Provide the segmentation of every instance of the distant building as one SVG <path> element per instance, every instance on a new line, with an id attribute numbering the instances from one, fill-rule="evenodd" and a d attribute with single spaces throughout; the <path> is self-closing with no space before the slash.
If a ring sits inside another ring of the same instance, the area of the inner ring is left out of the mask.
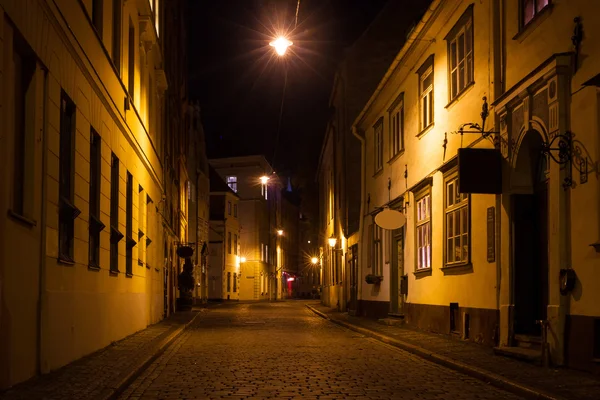
<path id="1" fill-rule="evenodd" d="M 361 143 L 352 133 L 352 123 L 366 103 L 389 66 L 405 41 L 408 34 L 425 10 L 430 0 L 404 0 L 389 2 L 361 36 L 346 50 L 344 58 L 336 72 L 329 102 L 330 115 L 322 145 L 317 175 L 320 208 L 319 235 L 313 255 L 319 257 L 322 270 L 322 304 L 354 313 L 358 311 L 358 292 L 360 284 L 358 273 L 358 247 L 360 219 L 361 187 L 360 181 L 361 167 L 358 162 L 361 158 Z"/>
<path id="2" fill-rule="evenodd" d="M 181 98 L 165 93 L 168 87 L 182 87 L 184 69 L 183 1 L 147 1 L 23 2 L 0 0 L 0 40 L 4 63 L 0 64 L 2 116 L 0 120 L 0 315 L 0 390 L 41 373 L 46 373 L 156 323 L 173 309 L 173 272 L 164 266 L 169 253 L 163 229 L 165 218 L 169 219 L 168 230 L 181 226 L 164 215 L 167 209 L 184 210 L 181 193 L 172 199 L 170 190 L 165 196 L 165 184 L 178 181 L 180 189 L 185 183 L 170 161 L 181 151 L 164 150 L 172 140 L 187 148 L 169 115 L 184 108 Z M 183 60 L 174 69 L 171 59 Z M 180 242 L 183 235 L 168 235 Z"/>
<path id="3" fill-rule="evenodd" d="M 223 180 L 211 166 L 210 171 L 210 225 L 207 273 L 208 285 L 208 299 L 213 300 L 240 300 L 240 264 L 241 260 L 240 251 L 240 225 L 238 217 L 239 209 L 239 197 Z"/>

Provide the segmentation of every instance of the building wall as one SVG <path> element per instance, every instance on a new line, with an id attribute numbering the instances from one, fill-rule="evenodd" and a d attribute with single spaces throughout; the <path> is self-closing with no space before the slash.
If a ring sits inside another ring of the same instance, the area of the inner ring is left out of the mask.
<path id="1" fill-rule="evenodd" d="M 471 195 L 469 201 L 470 237 L 469 262 L 459 267 L 450 266 L 444 261 L 447 253 L 445 234 L 445 177 L 455 169 L 453 163 L 459 147 L 491 147 L 490 142 L 481 140 L 481 135 L 450 135 L 464 122 L 478 122 L 482 104 L 482 97 L 490 94 L 493 66 L 488 63 L 492 50 L 488 39 L 491 33 L 488 22 L 491 12 L 489 4 L 476 4 L 473 9 L 474 40 L 474 84 L 468 88 L 451 103 L 448 88 L 448 45 L 444 38 L 466 10 L 470 2 L 443 2 L 433 21 L 427 24 L 421 36 L 430 39 L 409 44 L 411 49 L 402 61 L 403 68 L 395 70 L 387 84 L 366 109 L 359 126 L 365 137 L 365 215 L 359 255 L 362 272 L 360 282 L 361 315 L 380 317 L 387 315 L 391 295 L 392 233 L 383 229 L 381 259 L 377 264 L 371 256 L 373 216 L 386 204 L 404 198 L 406 223 L 402 231 L 404 239 L 404 265 L 400 275 L 408 274 L 408 295 L 393 294 L 406 304 L 403 310 L 408 321 L 422 328 L 445 333 L 450 333 L 450 303 L 458 303 L 460 317 L 465 312 L 470 314 L 470 337 L 490 344 L 495 337 L 497 321 L 496 263 L 487 261 L 486 235 L 487 231 L 486 210 L 495 206 L 495 197 L 491 195 Z M 416 246 L 416 197 L 421 189 L 410 189 L 430 178 L 430 185 L 421 185 L 430 189 L 431 203 L 431 267 L 421 270 L 417 269 Z M 433 98 L 434 124 L 423 131 L 419 126 L 419 81 L 416 72 L 433 54 Z M 404 101 L 404 150 L 395 157 L 390 150 L 390 108 L 402 93 Z M 383 159 L 381 171 L 375 169 L 375 126 L 379 120 L 383 125 Z M 366 283 L 365 278 L 368 274 L 383 275 L 383 281 L 380 285 Z M 443 145 L 446 131 L 448 141 L 445 151 Z M 461 330 L 461 317 L 457 322 L 457 330 Z"/>
<path id="2" fill-rule="evenodd" d="M 2 237 L 0 336 L 3 344 L 0 353 L 0 387 L 7 387 L 31 377 L 37 372 L 48 372 L 161 320 L 163 313 L 162 272 L 158 245 L 163 239 L 155 204 L 161 199 L 162 174 L 156 142 L 160 136 L 158 126 L 150 122 L 150 115 L 160 114 L 160 102 L 149 103 L 148 98 L 159 94 L 162 86 L 156 85 L 152 94 L 145 92 L 149 74 L 157 81 L 155 68 L 142 69 L 139 42 L 144 44 L 146 62 L 152 66 L 161 56 L 154 37 L 139 38 L 143 16 L 150 12 L 129 1 L 123 10 L 123 44 L 119 77 L 108 55 L 112 50 L 112 2 L 105 2 L 103 32 L 100 37 L 88 18 L 89 9 L 61 0 L 51 3 L 32 0 L 21 2 L 7 0 L 0 2 L 2 57 L 2 88 L 9 88 L 12 74 L 13 38 L 21 36 L 26 44 L 18 44 L 19 51 L 37 61 L 35 80 L 36 95 L 32 105 L 36 133 L 28 185 L 24 218 L 15 215 L 1 219 Z M 74 221 L 73 260 L 58 260 L 59 239 L 60 117 L 61 91 L 65 92 L 75 105 L 75 116 L 72 181 L 74 206 L 81 211 Z M 152 244 L 132 247 L 132 274 L 125 274 L 126 240 L 119 242 L 118 273 L 109 272 L 111 151 L 119 158 L 119 231 L 126 232 L 126 183 L 128 171 L 132 176 L 132 231 L 143 227 Z M 100 234 L 99 268 L 89 267 L 90 133 L 92 127 L 101 138 L 100 189 L 100 219 L 106 227 Z M 10 210 L 13 191 L 11 170 L 8 166 L 0 179 L 3 207 Z M 10 91 L 2 90 L 2 132 L 13 132 Z M 128 22 L 130 18 L 134 29 L 134 71 L 128 71 Z M 13 134 L 5 134 L 0 136 L 7 165 L 14 143 L 5 142 Z M 129 75 L 135 80 L 133 93 L 127 93 Z M 129 111 L 125 109 L 124 98 L 133 98 Z M 140 201 L 140 193 L 150 197 L 153 202 Z M 28 291 L 17 290 L 25 281 Z"/>

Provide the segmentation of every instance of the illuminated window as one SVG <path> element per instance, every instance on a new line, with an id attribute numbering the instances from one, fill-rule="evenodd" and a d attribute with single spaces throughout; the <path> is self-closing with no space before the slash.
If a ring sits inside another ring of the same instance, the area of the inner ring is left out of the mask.
<path id="1" fill-rule="evenodd" d="M 449 33 L 446 38 L 448 46 L 449 78 L 450 101 L 455 98 L 470 84 L 474 81 L 473 45 L 473 24 L 472 7 L 469 7 Z"/>
<path id="2" fill-rule="evenodd" d="M 266 184 L 261 184 L 261 196 L 265 198 L 267 201 L 268 197 L 268 185 Z"/>
<path id="3" fill-rule="evenodd" d="M 470 246 L 469 239 L 469 198 L 467 194 L 459 193 L 458 188 L 458 178 L 455 172 L 447 178 L 445 184 L 445 223 L 446 253 L 446 265 L 465 264 L 469 262 L 469 250 Z"/>
<path id="4" fill-rule="evenodd" d="M 227 184 L 231 189 L 233 191 L 237 193 L 237 176 L 227 176 L 226 179 Z"/>
<path id="5" fill-rule="evenodd" d="M 530 23 L 541 11 L 550 5 L 550 0 L 520 0 L 521 27 L 523 27 Z"/>
<path id="6" fill-rule="evenodd" d="M 374 130 L 374 173 L 379 172 L 383 167 L 383 118 L 380 118 L 373 128 Z"/>
<path id="7" fill-rule="evenodd" d="M 419 69 L 418 73 L 419 79 L 419 100 L 420 130 L 423 131 L 433 124 L 434 120 L 434 103 L 433 99 L 434 93 L 433 55 L 432 54 Z"/>
<path id="8" fill-rule="evenodd" d="M 431 198 L 430 189 L 428 188 L 416 196 L 416 237 L 417 259 L 417 270 L 427 269 L 431 268 L 431 205 Z"/>

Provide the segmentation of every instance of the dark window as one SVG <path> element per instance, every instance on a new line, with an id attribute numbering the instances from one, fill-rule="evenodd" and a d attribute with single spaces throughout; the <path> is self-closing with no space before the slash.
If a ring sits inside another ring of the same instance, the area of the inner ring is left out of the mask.
<path id="1" fill-rule="evenodd" d="M 99 253 L 100 249 L 100 233 L 104 226 L 100 220 L 100 199 L 101 191 L 100 187 L 101 177 L 101 138 L 92 128 L 90 136 L 90 180 L 89 203 L 89 266 L 98 268 L 100 265 Z"/>
<path id="2" fill-rule="evenodd" d="M 234 234 L 234 250 L 233 250 L 235 255 L 239 254 L 238 253 L 237 248 L 238 250 L 238 238 L 237 234 Z"/>
<path id="3" fill-rule="evenodd" d="M 228 232 L 228 243 L 227 241 L 228 253 L 231 254 L 232 252 L 232 236 L 231 232 Z"/>
<path id="4" fill-rule="evenodd" d="M 446 37 L 448 46 L 449 78 L 449 83 L 450 101 L 455 98 L 470 84 L 474 81 L 473 44 L 473 16 L 472 12 L 473 8 L 469 7 L 454 26 Z"/>
<path id="5" fill-rule="evenodd" d="M 132 20 L 129 18 L 128 49 L 128 88 L 129 94 L 132 100 L 134 99 L 135 81 L 135 31 Z"/>
<path id="6" fill-rule="evenodd" d="M 234 217 L 237 217 L 238 215 L 238 208 L 237 204 L 234 204 Z"/>
<path id="7" fill-rule="evenodd" d="M 103 12 L 104 0 L 92 0 L 92 22 L 100 38 L 102 38 L 103 28 Z"/>
<path id="8" fill-rule="evenodd" d="M 233 273 L 233 291 L 234 293 L 237 292 L 237 273 Z"/>
<path id="9" fill-rule="evenodd" d="M 132 275 L 132 252 L 136 242 L 133 237 L 133 178 L 131 173 L 127 172 L 126 201 L 126 275 Z"/>
<path id="10" fill-rule="evenodd" d="M 521 8 L 521 27 L 525 26 L 531 22 L 535 16 L 539 13 L 550 4 L 550 0 L 520 0 Z"/>
<path id="11" fill-rule="evenodd" d="M 111 272 L 119 272 L 118 263 L 118 244 L 123 236 L 119 230 L 119 220 L 118 216 L 119 212 L 119 185 L 120 181 L 119 172 L 119 160 L 113 152 L 112 156 L 111 169 L 111 176 L 110 223 L 111 227 L 110 262 L 110 268 Z"/>
<path id="12" fill-rule="evenodd" d="M 63 90 L 61 101 L 59 154 L 60 152 L 59 173 L 59 200 L 60 204 L 59 221 L 59 258 L 64 261 L 73 262 L 74 228 L 74 220 L 80 212 L 74 205 L 73 183 L 74 171 L 73 164 L 74 160 L 74 144 L 75 122 L 76 109 L 74 104 Z"/>
<path id="13" fill-rule="evenodd" d="M 227 292 L 230 292 L 231 290 L 231 272 L 227 272 Z"/>
<path id="14" fill-rule="evenodd" d="M 30 182 L 32 181 L 33 153 L 35 142 L 35 134 L 33 125 L 35 106 L 35 88 L 34 81 L 36 66 L 36 62 L 33 57 L 27 56 L 20 51 L 25 47 L 24 41 L 15 31 L 15 39 L 13 43 L 13 69 L 14 73 L 12 83 L 14 87 L 14 148 L 13 152 L 14 162 L 13 193 L 13 211 L 18 214 L 24 216 L 32 205 L 32 190 Z M 31 54 L 31 50 L 28 47 L 26 53 Z M 26 203 L 30 206 L 26 208 Z"/>
<path id="15" fill-rule="evenodd" d="M 112 58 L 118 74 L 120 75 L 121 71 L 121 47 L 122 25 L 122 0 L 113 0 L 113 11 L 112 50 Z"/>
<path id="16" fill-rule="evenodd" d="M 375 125 L 373 129 L 374 129 L 374 173 L 379 172 L 383 167 L 383 118 L 380 118 Z M 330 209 L 331 211 L 330 218 L 333 218 L 333 208 L 334 206 L 333 201 L 330 201 Z M 333 171 L 331 172 L 330 185 L 334 185 Z"/>
<path id="17" fill-rule="evenodd" d="M 233 203 L 229 202 L 227 204 L 227 209 L 228 215 L 232 215 L 232 204 Z"/>

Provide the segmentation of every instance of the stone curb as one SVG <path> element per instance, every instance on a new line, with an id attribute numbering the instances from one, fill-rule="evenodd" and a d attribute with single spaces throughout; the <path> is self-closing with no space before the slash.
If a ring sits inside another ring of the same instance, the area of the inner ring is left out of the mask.
<path id="1" fill-rule="evenodd" d="M 338 325 L 406 351 L 448 368 L 465 374 L 483 381 L 504 390 L 532 399 L 555 400 L 565 400 L 564 398 L 544 393 L 536 389 L 522 385 L 499 375 L 480 368 L 474 367 L 428 350 L 422 347 L 387 336 L 371 330 L 329 317 L 324 313 L 307 304 L 304 305 L 314 313 L 323 318 Z"/>
<path id="2" fill-rule="evenodd" d="M 148 368 L 150 364 L 156 360 L 175 340 L 178 337 L 198 318 L 201 312 L 196 312 L 196 314 L 191 320 L 177 328 L 160 342 L 156 351 L 144 357 L 142 361 L 135 365 L 131 371 L 113 385 L 107 388 L 110 391 L 98 399 L 102 400 L 112 400 L 117 398 L 144 370 Z"/>

